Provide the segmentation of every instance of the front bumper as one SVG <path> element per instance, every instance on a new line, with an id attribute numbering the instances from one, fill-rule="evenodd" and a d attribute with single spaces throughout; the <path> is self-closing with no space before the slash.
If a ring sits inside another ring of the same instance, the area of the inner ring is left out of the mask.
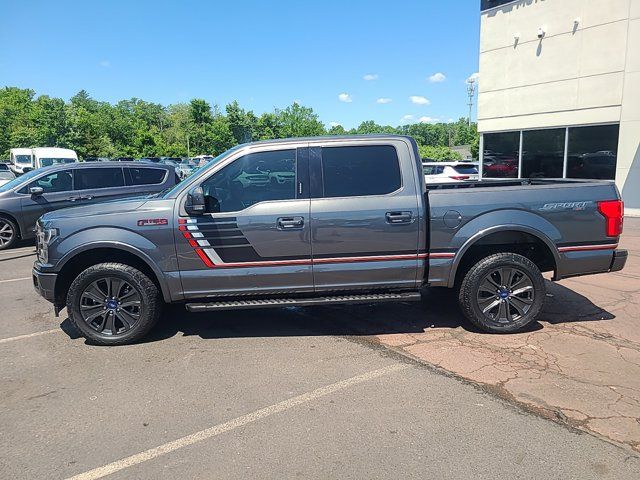
<path id="1" fill-rule="evenodd" d="M 32 270 L 32 277 L 34 288 L 38 294 L 47 300 L 53 303 L 55 302 L 55 285 L 57 278 L 57 273 L 43 273 L 34 267 Z"/>
<path id="2" fill-rule="evenodd" d="M 609 272 L 619 271 L 623 269 L 626 263 L 628 255 L 628 251 L 621 249 L 617 249 L 613 251 L 613 256 Z"/>

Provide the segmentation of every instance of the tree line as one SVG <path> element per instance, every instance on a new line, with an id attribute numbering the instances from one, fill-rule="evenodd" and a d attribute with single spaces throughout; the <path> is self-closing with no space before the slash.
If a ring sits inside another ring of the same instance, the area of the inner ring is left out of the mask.
<path id="1" fill-rule="evenodd" d="M 244 109 L 235 101 L 221 109 L 202 99 L 165 106 L 135 98 L 120 101 L 115 104 L 95 100 L 83 89 L 68 101 L 43 95 L 36 96 L 34 90 L 6 87 L 0 90 L 0 158 L 7 158 L 10 148 L 22 147 L 53 146 L 75 149 L 80 158 L 95 157 L 193 156 L 203 154 L 217 155 L 237 144 L 250 141 L 304 136 L 360 134 L 399 134 L 410 135 L 416 139 L 422 156 L 438 160 L 457 159 L 461 157 L 448 147 L 455 145 L 472 145 L 472 154 L 477 157 L 478 136 L 475 124 L 468 125 L 467 119 L 461 117 L 457 122 L 432 124 L 420 123 L 399 126 L 379 125 L 372 121 L 364 121 L 356 128 L 346 130 L 340 125 L 327 128 L 311 108 L 295 103 L 287 107 L 258 115 Z"/>

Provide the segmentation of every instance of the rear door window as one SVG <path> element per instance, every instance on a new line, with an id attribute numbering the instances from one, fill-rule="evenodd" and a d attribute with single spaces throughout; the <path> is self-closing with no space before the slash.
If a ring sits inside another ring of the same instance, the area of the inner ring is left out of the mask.
<path id="1" fill-rule="evenodd" d="M 124 178 L 122 168 L 80 168 L 75 170 L 75 177 L 74 190 L 102 189 L 107 188 L 120 187 L 124 186 Z"/>
<path id="2" fill-rule="evenodd" d="M 374 146 L 322 147 L 322 166 L 324 193 L 324 197 L 342 197 L 361 196 L 384 195 L 398 190 L 402 185 L 400 168 L 397 153 L 394 147 L 389 145 Z"/>
<path id="3" fill-rule="evenodd" d="M 149 185 L 160 184 L 164 181 L 167 171 L 159 168 L 146 168 L 142 167 L 136 168 L 126 168 L 128 185 Z"/>

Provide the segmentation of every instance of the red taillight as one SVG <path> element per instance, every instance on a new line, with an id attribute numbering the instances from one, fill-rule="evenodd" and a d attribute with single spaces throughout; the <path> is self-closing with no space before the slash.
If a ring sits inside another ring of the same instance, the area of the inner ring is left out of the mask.
<path id="1" fill-rule="evenodd" d="M 469 179 L 469 176 L 467 175 L 462 175 L 458 176 L 450 176 L 449 178 L 456 180 L 465 180 Z"/>
<path id="2" fill-rule="evenodd" d="M 616 237 L 621 235 L 623 227 L 623 219 L 624 203 L 620 200 L 613 200 L 609 201 L 604 201 L 598 202 L 598 211 L 605 217 L 606 223 L 606 235 L 610 237 Z"/>

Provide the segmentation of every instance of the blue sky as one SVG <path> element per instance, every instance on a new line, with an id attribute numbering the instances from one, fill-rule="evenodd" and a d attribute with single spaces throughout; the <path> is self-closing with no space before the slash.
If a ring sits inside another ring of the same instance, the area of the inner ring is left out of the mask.
<path id="1" fill-rule="evenodd" d="M 113 101 L 135 97 L 167 105 L 200 97 L 222 106 L 234 99 L 257 114 L 290 105 L 294 100 L 313 108 L 325 124 L 338 123 L 348 128 L 370 119 L 382 124 L 397 125 L 408 122 L 456 119 L 467 115 L 465 79 L 478 70 L 479 0 L 323 1 L 172 1 L 154 0 L 64 1 L 0 0 L 0 46 L 0 84 L 34 89 L 36 93 L 66 98 L 84 88 L 97 100 Z"/>

